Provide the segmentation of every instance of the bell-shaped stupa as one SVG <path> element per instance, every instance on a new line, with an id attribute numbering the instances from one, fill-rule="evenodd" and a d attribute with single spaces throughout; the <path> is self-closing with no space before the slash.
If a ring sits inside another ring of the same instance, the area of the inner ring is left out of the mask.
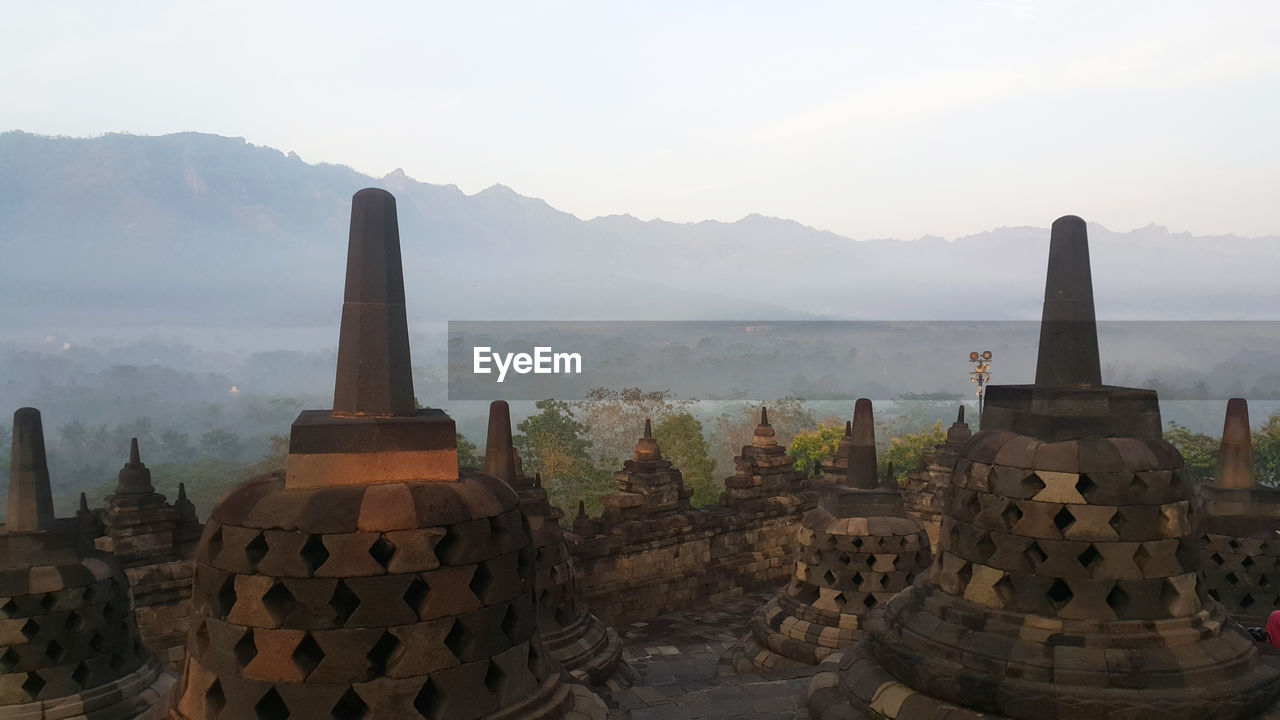
<path id="1" fill-rule="evenodd" d="M 186 669 L 174 717 L 190 720 L 278 720 L 298 718 L 455 720 L 582 717 L 583 710 L 604 708 L 584 687 L 566 683 L 537 636 L 533 589 L 534 550 L 516 493 L 498 477 L 458 466 L 454 423 L 441 409 L 415 409 L 395 199 L 383 190 L 365 189 L 354 196 L 333 410 L 303 411 L 292 426 L 286 470 L 248 480 L 227 494 L 212 512 L 196 555 L 194 604 Z"/>
<path id="2" fill-rule="evenodd" d="M 40 412 L 33 408 L 21 408 L 14 415 L 7 523 L 0 525 L 0 718 L 41 720 L 56 718 L 147 720 L 163 717 L 174 681 L 140 642 L 128 580 L 119 561 L 111 554 L 92 550 L 92 537 L 84 537 L 85 517 L 55 518 Z"/>
<path id="3" fill-rule="evenodd" d="M 836 669 L 815 676 L 807 703 L 812 716 L 915 720 L 1124 718 L 1128 720 L 1233 720 L 1258 717 L 1280 691 L 1280 669 L 1263 661 L 1250 638 L 1228 626 L 1223 608 L 1208 597 L 1201 581 L 1199 523 L 1179 452 L 1163 438 L 1156 392 L 1101 385 L 1085 222 L 1070 215 L 1054 222 L 1035 385 L 988 387 L 980 431 L 971 438 L 952 475 L 938 547 L 930 574 L 866 619 L 866 640 L 845 651 Z"/>

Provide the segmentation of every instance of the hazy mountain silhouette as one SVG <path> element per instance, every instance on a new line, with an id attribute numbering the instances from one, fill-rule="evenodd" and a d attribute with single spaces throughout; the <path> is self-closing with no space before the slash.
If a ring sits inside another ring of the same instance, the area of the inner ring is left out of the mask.
<path id="1" fill-rule="evenodd" d="M 182 326 L 329 324 L 339 316 L 350 195 L 363 186 L 382 186 L 397 194 L 411 317 L 420 321 L 455 319 L 778 319 L 823 317 L 899 319 L 1038 318 L 1049 231 L 1040 227 L 1002 228 L 949 241 L 937 237 L 859 242 L 788 220 L 751 215 L 735 222 L 672 223 L 616 215 L 584 221 L 498 184 L 468 197 L 456 187 L 417 183 L 398 170 L 378 180 L 339 165 L 315 164 L 243 140 L 195 133 L 148 137 L 115 134 L 89 139 L 54 138 L 11 131 L 0 135 L 0 318 L 9 327 L 60 329 L 128 324 Z M 1274 318 L 1280 314 L 1280 288 L 1273 279 L 1280 260 L 1280 238 L 1194 237 L 1154 226 L 1118 233 L 1090 225 L 1099 311 L 1105 316 L 1141 318 Z"/>

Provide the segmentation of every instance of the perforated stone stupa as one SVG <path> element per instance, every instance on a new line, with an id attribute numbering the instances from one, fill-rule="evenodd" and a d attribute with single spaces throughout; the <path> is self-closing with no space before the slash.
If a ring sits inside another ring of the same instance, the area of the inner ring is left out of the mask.
<path id="1" fill-rule="evenodd" d="M 1197 579 L 1201 566 L 1199 522 L 1177 450 L 1162 438 L 1156 392 L 1101 385 L 1085 222 L 1069 215 L 1053 224 L 1035 385 L 988 387 L 981 431 L 972 437 L 952 476 L 940 543 L 931 573 L 867 618 L 867 639 L 845 652 L 836 670 L 815 676 L 807 703 L 813 718 L 835 717 L 973 720 L 978 718 L 1176 720 L 1253 718 L 1265 710 L 1280 689 L 1280 669 L 1263 662 L 1249 637 L 1224 625 L 1225 613 Z"/>
<path id="2" fill-rule="evenodd" d="M 144 719 L 163 718 L 174 678 L 163 673 L 157 660 L 143 647 L 137 632 L 128 582 L 118 561 L 112 555 L 92 550 L 92 538 L 80 535 L 82 524 L 77 518 L 55 519 L 40 413 L 32 407 L 16 411 L 14 421 L 7 523 L 0 527 L 0 717 L 18 720 L 84 719 L 89 720 Z"/>
<path id="3" fill-rule="evenodd" d="M 931 544 L 936 545 L 938 541 L 938 532 L 944 510 L 945 491 L 950 482 L 951 475 L 972 432 L 965 420 L 965 408 L 962 404 L 958 409 L 956 421 L 948 428 L 945 442 L 936 446 L 932 452 L 924 453 L 920 458 L 916 469 L 907 472 L 903 495 L 905 508 L 908 514 L 921 520 L 930 536 Z"/>
<path id="4" fill-rule="evenodd" d="M 494 401 L 490 407 L 486 455 L 486 473 L 503 480 L 518 493 L 522 510 L 529 523 L 533 541 L 535 574 L 534 579 L 538 629 L 548 651 L 574 678 L 595 684 L 604 684 L 617 670 L 622 648 L 621 639 L 613 628 L 609 627 L 588 610 L 578 596 L 574 564 L 562 530 L 557 521 L 562 514 L 552 508 L 539 479 L 524 475 L 512 442 L 510 411 L 506 401 Z"/>
<path id="5" fill-rule="evenodd" d="M 768 421 L 767 408 L 762 407 L 760 422 L 754 430 L 751 444 L 744 446 L 740 455 L 734 458 L 735 474 L 725 480 L 725 490 L 722 494 L 722 503 L 731 507 L 743 502 L 797 492 L 805 488 L 804 478 L 794 469 L 795 461 L 776 440 L 775 431 Z"/>
<path id="6" fill-rule="evenodd" d="M 431 720 L 583 718 L 588 709 L 602 715 L 603 705 L 583 687 L 564 682 L 537 635 L 533 590 L 534 550 L 516 493 L 501 480 L 478 470 L 458 469 L 454 422 L 439 409 L 415 410 L 395 201 L 385 190 L 365 189 L 354 195 L 334 409 L 302 412 L 292 428 L 286 469 L 244 482 L 225 496 L 213 511 L 197 553 L 190 651 L 174 717 L 192 720 L 383 719 L 425 718 Z"/>
<path id="7" fill-rule="evenodd" d="M 737 671 L 750 671 L 752 666 L 768 668 L 793 668 L 816 665 L 836 650 L 849 646 L 858 638 L 861 617 L 908 586 L 930 565 L 929 542 L 919 521 L 905 515 L 900 491 L 893 477 L 878 480 L 872 405 L 869 399 L 858 399 L 851 427 L 846 482 L 822 489 L 818 507 L 806 514 L 797 535 L 798 544 L 794 578 L 752 618 L 750 634 L 730 657 Z"/>
<path id="8" fill-rule="evenodd" d="M 1208 595 L 1220 602 L 1235 619 L 1248 626 L 1264 626 L 1271 612 L 1280 609 L 1280 514 L 1280 489 L 1258 485 L 1255 479 L 1247 401 L 1235 397 L 1228 402 L 1216 476 L 1212 484 L 1199 487 L 1204 513 L 1201 529 L 1201 551 Z"/>

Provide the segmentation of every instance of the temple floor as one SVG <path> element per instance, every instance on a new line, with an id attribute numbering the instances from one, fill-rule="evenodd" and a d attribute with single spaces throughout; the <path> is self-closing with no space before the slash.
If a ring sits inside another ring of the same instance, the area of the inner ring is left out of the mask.
<path id="1" fill-rule="evenodd" d="M 809 679 L 817 667 L 800 674 L 776 671 L 739 675 L 720 660 L 725 651 L 747 633 L 747 624 L 753 613 L 776 593 L 776 589 L 748 594 L 689 611 L 672 613 L 616 628 L 624 640 L 623 657 L 639 677 L 631 687 L 598 691 L 609 706 L 609 720 L 692 720 L 704 718 L 747 718 L 761 720 L 799 720 L 808 716 L 803 710 Z"/>

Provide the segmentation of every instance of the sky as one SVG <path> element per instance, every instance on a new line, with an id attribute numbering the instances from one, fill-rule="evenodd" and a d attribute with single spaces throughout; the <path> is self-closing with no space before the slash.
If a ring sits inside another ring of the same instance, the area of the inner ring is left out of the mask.
<path id="1" fill-rule="evenodd" d="M 1068 212 L 1122 231 L 1153 223 L 1196 234 L 1280 235 L 1280 2 L 940 2 L 402 2 L 166 2 L 11 3 L 0 26 L 0 129 L 82 137 L 117 131 L 149 135 L 193 130 L 230 136 L 381 177 L 396 168 L 423 182 L 456 185 L 469 194 L 500 183 L 585 219 L 616 213 L 675 221 L 734 220 L 752 213 L 788 218 L 859 239 L 936 235 L 951 238 L 1003 226 L 1046 226 Z"/>

